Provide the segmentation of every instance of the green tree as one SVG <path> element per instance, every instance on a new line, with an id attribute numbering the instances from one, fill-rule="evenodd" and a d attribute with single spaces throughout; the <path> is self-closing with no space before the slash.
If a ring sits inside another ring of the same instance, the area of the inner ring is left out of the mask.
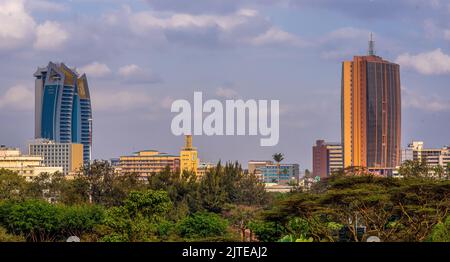
<path id="1" fill-rule="evenodd" d="M 21 202 L 15 202 L 9 201 L 0 203 L 0 224 L 10 232 L 15 235 L 22 235 L 28 241 L 34 242 L 51 241 L 62 241 L 72 235 L 82 236 L 82 234 L 92 232 L 94 226 L 100 223 L 103 218 L 103 209 L 96 206 L 73 206 L 69 207 L 57 204 L 51 204 L 42 200 L 28 200 Z"/>
<path id="2" fill-rule="evenodd" d="M 204 212 L 197 212 L 187 217 L 179 222 L 178 227 L 179 232 L 182 237 L 192 240 L 203 240 L 209 238 L 216 237 L 225 236 L 227 232 L 228 222 L 217 214 Z"/>
<path id="3" fill-rule="evenodd" d="M 230 221 L 234 227 L 238 229 L 241 237 L 241 241 L 244 242 L 248 239 L 246 233 L 249 229 L 250 233 L 248 237 L 252 242 L 253 236 L 251 229 L 250 231 L 249 225 L 254 218 L 255 220 L 256 214 L 259 209 L 257 206 L 239 205 L 228 205 L 224 211 L 224 217 Z"/>
<path id="4" fill-rule="evenodd" d="M 94 161 L 94 163 L 84 167 L 83 174 L 81 178 L 87 180 L 89 189 L 88 190 L 88 198 L 91 203 L 100 204 L 108 207 L 113 206 L 119 206 L 131 191 L 136 190 L 140 190 L 145 187 L 136 174 L 124 174 L 120 175 L 116 173 L 108 161 Z"/>
<path id="5" fill-rule="evenodd" d="M 203 208 L 211 212 L 220 213 L 222 210 L 227 200 L 227 193 L 222 185 L 223 178 L 221 177 L 223 173 L 220 163 L 214 169 L 210 169 L 200 181 L 199 190 L 200 202 Z"/>
<path id="6" fill-rule="evenodd" d="M 25 199 L 26 186 L 26 182 L 24 177 L 20 176 L 15 172 L 8 170 L 4 169 L 0 169 L 0 200 L 21 200 Z"/>
<path id="7" fill-rule="evenodd" d="M 435 242 L 450 242 L 450 217 L 449 215 L 444 222 L 440 222 L 434 226 L 432 231 L 428 238 L 428 241 Z"/>
<path id="8" fill-rule="evenodd" d="M 273 158 L 273 159 L 277 164 L 277 171 L 278 183 L 280 180 L 280 161 L 281 163 L 284 159 L 284 155 L 281 153 L 276 153 L 272 156 Z"/>
<path id="9" fill-rule="evenodd" d="M 407 160 L 400 166 L 399 171 L 399 175 L 400 175 L 407 178 L 408 177 L 427 177 L 428 175 L 428 171 L 429 169 L 425 161 L 411 160 Z"/>
<path id="10" fill-rule="evenodd" d="M 83 176 L 77 176 L 72 180 L 67 180 L 64 184 L 64 188 L 61 192 L 60 197 L 60 202 L 66 204 L 70 205 L 87 203 L 89 202 L 90 186 L 89 181 Z"/>
<path id="11" fill-rule="evenodd" d="M 120 241 L 128 241 L 132 242 L 139 241 L 154 241 L 158 240 L 159 225 L 165 223 L 165 216 L 172 207 L 172 203 L 166 191 L 160 191 L 149 190 L 142 192 L 132 191 L 124 201 L 123 206 L 113 207 L 107 211 L 103 224 L 96 229 L 98 233 L 101 237 L 101 241 L 113 242 Z"/>
<path id="12" fill-rule="evenodd" d="M 280 222 L 275 221 L 255 220 L 254 220 L 249 223 L 249 227 L 255 235 L 257 239 L 258 240 L 262 242 L 276 242 L 286 233 L 286 229 L 285 228 Z"/>
<path id="13" fill-rule="evenodd" d="M 57 172 L 53 174 L 47 173 L 42 173 L 38 176 L 33 178 L 29 184 L 28 182 L 27 193 L 28 195 L 34 198 L 39 198 L 50 201 L 55 201 L 53 202 L 59 201 L 61 193 L 65 190 L 66 179 L 62 173 Z"/>

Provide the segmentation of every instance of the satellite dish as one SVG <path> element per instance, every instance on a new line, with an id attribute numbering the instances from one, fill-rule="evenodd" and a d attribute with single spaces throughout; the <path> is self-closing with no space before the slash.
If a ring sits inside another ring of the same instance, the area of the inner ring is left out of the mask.
<path id="1" fill-rule="evenodd" d="M 76 236 L 71 236 L 65 241 L 68 242 L 80 242 L 80 238 Z"/>
<path id="2" fill-rule="evenodd" d="M 380 238 L 376 236 L 371 236 L 367 238 L 366 242 L 381 242 Z"/>

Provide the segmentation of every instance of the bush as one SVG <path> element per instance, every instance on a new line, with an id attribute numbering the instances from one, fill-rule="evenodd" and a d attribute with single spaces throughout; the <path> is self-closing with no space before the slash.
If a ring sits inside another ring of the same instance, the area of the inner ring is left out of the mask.
<path id="1" fill-rule="evenodd" d="M 432 242 L 450 242 L 450 216 L 446 218 L 445 222 L 436 224 L 433 228 L 428 240 Z"/>
<path id="2" fill-rule="evenodd" d="M 216 237 L 223 236 L 227 233 L 228 222 L 217 214 L 205 212 L 197 212 L 187 217 L 180 221 L 178 225 L 178 229 L 181 236 L 186 238 L 193 239 L 202 239 L 212 237 Z"/>

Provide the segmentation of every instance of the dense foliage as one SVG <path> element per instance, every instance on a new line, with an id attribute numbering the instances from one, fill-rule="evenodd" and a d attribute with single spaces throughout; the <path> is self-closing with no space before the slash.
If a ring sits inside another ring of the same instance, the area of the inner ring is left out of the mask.
<path id="1" fill-rule="evenodd" d="M 95 162 L 83 170 L 83 174 L 70 180 L 59 174 L 52 175 L 44 174 L 28 182 L 13 172 L 0 169 L 0 241 L 64 241 L 70 236 L 79 236 L 82 241 L 120 242 L 125 241 L 224 241 L 307 242 L 366 241 L 369 236 L 377 236 L 383 241 L 450 241 L 450 183 L 449 176 L 450 168 L 430 170 L 425 164 L 411 161 L 404 164 L 400 169 L 401 178 L 387 178 L 370 175 L 361 168 L 347 169 L 317 183 L 308 191 L 298 189 L 286 194 L 265 192 L 264 187 L 254 174 L 245 174 L 238 163 L 220 164 L 210 170 L 201 179 L 188 172 L 182 174 L 174 173 L 168 169 L 144 179 L 132 174 L 118 176 L 107 162 Z"/>

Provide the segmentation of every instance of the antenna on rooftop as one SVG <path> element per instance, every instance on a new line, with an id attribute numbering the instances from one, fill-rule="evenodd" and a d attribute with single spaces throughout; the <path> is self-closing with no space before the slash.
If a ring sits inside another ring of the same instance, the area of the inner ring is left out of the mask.
<path id="1" fill-rule="evenodd" d="M 373 33 L 370 34 L 369 46 L 368 55 L 370 56 L 374 56 L 376 54 L 375 49 L 375 41 L 373 39 Z"/>

